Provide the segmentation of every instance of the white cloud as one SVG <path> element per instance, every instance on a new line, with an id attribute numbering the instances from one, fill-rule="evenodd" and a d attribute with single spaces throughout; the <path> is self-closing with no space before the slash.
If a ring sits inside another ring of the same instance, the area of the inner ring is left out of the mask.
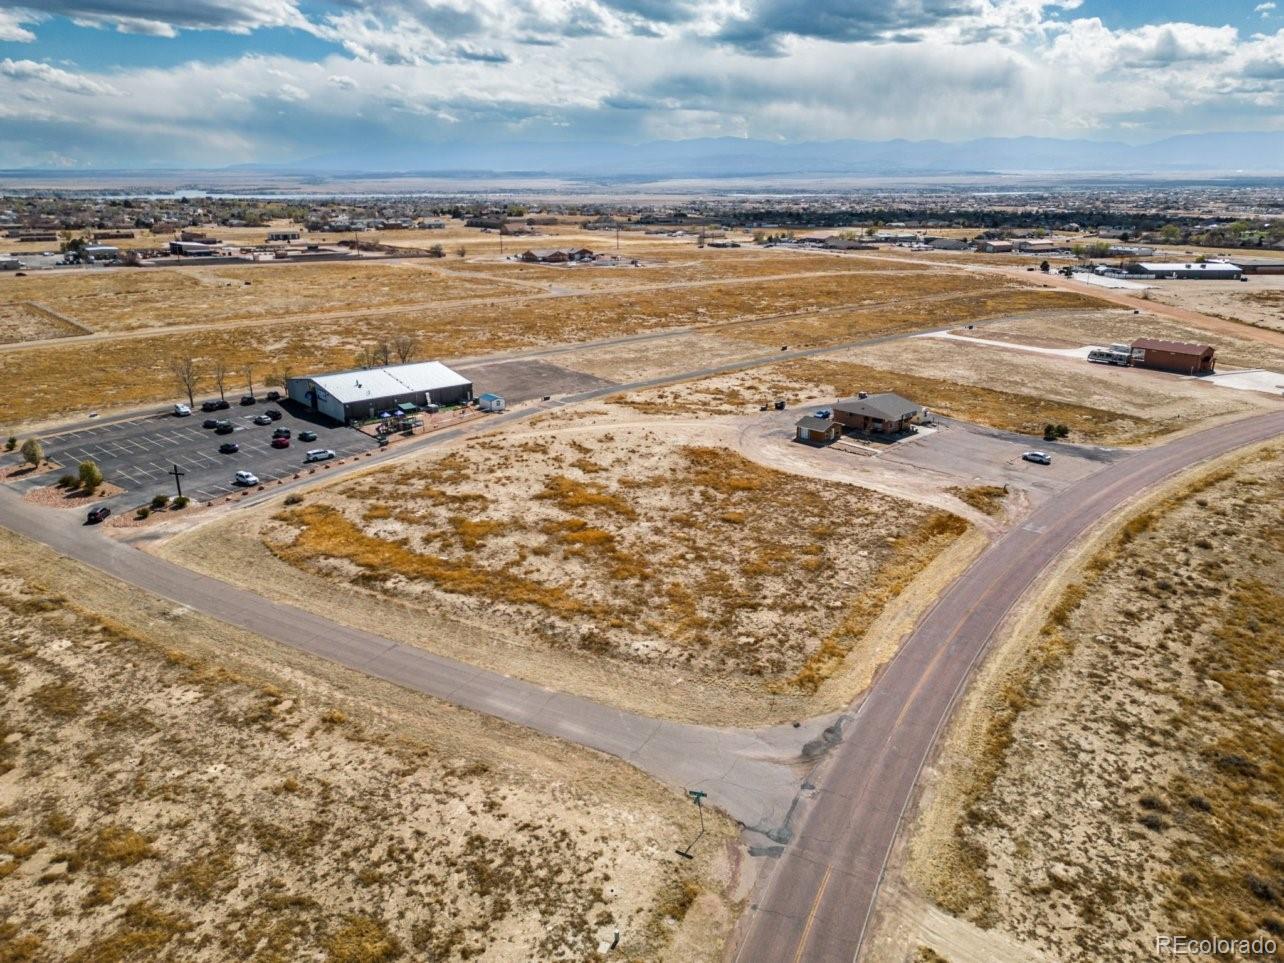
<path id="1" fill-rule="evenodd" d="M 308 20 L 299 12 L 296 0 L 39 0 L 42 14 L 66 16 L 82 26 L 113 28 L 121 32 L 174 38 L 183 29 L 221 30 L 236 33 L 246 33 L 262 27 L 284 26 L 305 28 Z M 13 8 L 19 5 L 0 1 L 0 7 Z"/>
<path id="2" fill-rule="evenodd" d="M 39 22 L 41 16 L 33 11 L 24 9 L 0 9 L 0 41 L 28 43 L 35 41 L 36 37 L 35 33 L 27 29 L 24 25 L 33 24 Z"/>
<path id="3" fill-rule="evenodd" d="M 1260 14 L 1262 19 L 1266 19 L 1270 18 L 1277 5 L 1273 2 L 1263 2 L 1254 7 L 1254 11 Z"/>
<path id="4" fill-rule="evenodd" d="M 10 106 L 0 125 L 0 166 L 18 153 L 5 145 L 22 139 L 24 157 L 60 153 L 103 166 L 161 160 L 202 164 L 309 157 L 347 144 L 430 153 L 461 142 L 497 145 L 529 140 L 632 141 L 661 137 L 731 136 L 794 140 L 903 137 L 952 139 L 1025 134 L 1146 139 L 1181 130 L 1280 127 L 1284 108 L 1284 32 L 1243 36 L 1233 28 L 1167 22 L 1114 30 L 1095 18 L 1075 17 L 1075 0 L 901 0 L 887 7 L 825 0 L 814 23 L 750 0 L 385 0 L 348 0 L 303 28 L 335 46 L 319 63 L 264 53 L 158 69 L 123 68 L 79 74 L 27 59 L 0 64 L 0 102 Z M 148 10 L 143 20 L 179 35 L 186 29 L 244 30 L 299 15 L 293 0 L 194 0 L 186 5 L 130 0 L 50 4 L 60 10 L 95 8 L 99 24 L 124 28 L 126 17 Z M 760 26 L 763 43 L 729 42 L 725 28 L 731 24 Z M 910 9 L 902 36 L 891 38 L 885 9 Z M 78 123 L 92 97 L 94 125 Z"/>
<path id="5" fill-rule="evenodd" d="M 29 60 L 14 60 L 7 58 L 0 60 L 0 75 L 19 81 L 29 82 L 34 85 L 45 86 L 69 93 L 81 95 L 114 95 L 118 93 L 110 84 L 90 79 L 52 66 L 48 64 Z"/>

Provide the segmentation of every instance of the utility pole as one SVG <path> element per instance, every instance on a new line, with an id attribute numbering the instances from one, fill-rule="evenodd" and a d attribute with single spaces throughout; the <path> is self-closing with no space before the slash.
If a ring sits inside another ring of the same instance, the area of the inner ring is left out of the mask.
<path id="1" fill-rule="evenodd" d="M 181 478 L 186 472 L 181 470 L 177 464 L 173 464 L 172 470 L 166 474 L 173 476 L 176 484 L 177 497 L 182 499 Z"/>

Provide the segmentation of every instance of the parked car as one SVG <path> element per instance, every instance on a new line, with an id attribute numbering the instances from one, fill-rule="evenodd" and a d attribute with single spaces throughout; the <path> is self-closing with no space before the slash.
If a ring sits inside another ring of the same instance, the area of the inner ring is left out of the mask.
<path id="1" fill-rule="evenodd" d="M 243 395 L 240 399 L 239 405 L 246 406 L 254 405 L 257 399 L 252 395 Z"/>
<path id="2" fill-rule="evenodd" d="M 99 506 L 90 510 L 87 515 L 87 522 L 91 524 L 96 524 L 101 522 L 107 518 L 111 513 L 111 508 L 104 506 Z"/>
<path id="3" fill-rule="evenodd" d="M 828 419 L 832 417 L 832 410 L 828 409 L 821 409 L 816 412 L 815 413 L 814 417 L 824 419 Z"/>
<path id="4" fill-rule="evenodd" d="M 224 399 L 213 399 L 202 402 L 201 410 L 205 412 L 211 412 L 215 411 L 226 410 L 230 408 L 230 403 Z"/>
<path id="5" fill-rule="evenodd" d="M 256 475 L 248 471 L 236 471 L 234 478 L 234 484 L 241 486 L 254 486 L 259 484 L 259 480 Z"/>
<path id="6" fill-rule="evenodd" d="M 231 433 L 234 431 L 234 427 L 230 421 L 222 420 L 217 423 L 215 430 L 216 434 L 222 435 Z"/>
<path id="7" fill-rule="evenodd" d="M 202 423 L 202 427 L 205 429 L 216 429 L 220 423 L 219 419 L 207 418 Z"/>
<path id="8" fill-rule="evenodd" d="M 273 438 L 270 445 L 274 448 L 281 449 L 288 448 L 290 445 L 290 439 L 288 438 L 278 436 Z"/>
<path id="9" fill-rule="evenodd" d="M 298 439 L 305 442 L 309 442 L 316 441 L 318 436 L 315 432 L 309 430 L 305 430 L 300 432 Z"/>
<path id="10" fill-rule="evenodd" d="M 274 402 L 280 400 L 281 396 L 280 392 L 276 390 L 269 390 L 266 395 L 266 400 Z"/>
<path id="11" fill-rule="evenodd" d="M 261 414 L 253 418 L 253 424 L 265 426 L 272 423 L 272 419 L 266 414 Z"/>
<path id="12" fill-rule="evenodd" d="M 287 439 L 291 437 L 291 429 L 284 427 L 279 427 L 273 430 L 273 438 L 283 437 Z"/>
<path id="13" fill-rule="evenodd" d="M 1044 465 L 1050 465 L 1052 460 L 1051 456 L 1045 452 L 1041 451 L 1027 451 L 1021 456 L 1024 460 Z"/>
<path id="14" fill-rule="evenodd" d="M 312 449 L 307 452 L 304 461 L 304 463 L 328 460 L 336 457 L 336 451 L 328 449 Z"/>
<path id="15" fill-rule="evenodd" d="M 276 409 L 266 409 L 265 414 L 274 421 L 280 420 L 283 417 L 282 412 Z"/>
<path id="16" fill-rule="evenodd" d="M 173 414 L 178 417 L 183 417 L 190 416 L 192 412 L 191 408 L 185 404 L 175 404 L 173 408 Z"/>
<path id="17" fill-rule="evenodd" d="M 232 442 L 226 442 L 219 446 L 219 452 L 222 454 L 231 454 L 239 451 L 239 444 Z"/>

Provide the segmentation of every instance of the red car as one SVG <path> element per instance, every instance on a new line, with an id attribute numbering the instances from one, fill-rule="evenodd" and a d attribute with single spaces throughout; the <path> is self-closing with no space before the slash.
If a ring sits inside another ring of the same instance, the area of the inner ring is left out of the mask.
<path id="1" fill-rule="evenodd" d="M 290 447 L 290 439 L 278 436 L 273 438 L 270 445 L 274 448 L 282 449 Z"/>

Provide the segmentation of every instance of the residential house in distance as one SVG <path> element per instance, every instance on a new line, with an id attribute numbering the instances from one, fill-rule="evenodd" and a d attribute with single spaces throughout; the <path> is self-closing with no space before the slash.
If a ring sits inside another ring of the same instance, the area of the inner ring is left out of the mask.
<path id="1" fill-rule="evenodd" d="M 592 251 L 586 248 L 579 249 L 530 249 L 520 254 L 520 260 L 529 263 L 563 263 L 585 261 L 591 260 L 594 256 Z"/>
<path id="2" fill-rule="evenodd" d="M 983 239 L 977 241 L 975 246 L 977 251 L 981 253 L 1010 253 L 1014 250 L 1012 241 Z"/>
<path id="3" fill-rule="evenodd" d="M 273 230 L 267 233 L 266 239 L 268 243 L 279 242 L 291 242 L 300 240 L 300 232 L 292 230 Z"/>
<path id="4" fill-rule="evenodd" d="M 968 244 L 963 240 L 958 238 L 940 237 L 929 237 L 925 239 L 926 244 L 933 249 L 940 250 L 967 250 Z"/>

